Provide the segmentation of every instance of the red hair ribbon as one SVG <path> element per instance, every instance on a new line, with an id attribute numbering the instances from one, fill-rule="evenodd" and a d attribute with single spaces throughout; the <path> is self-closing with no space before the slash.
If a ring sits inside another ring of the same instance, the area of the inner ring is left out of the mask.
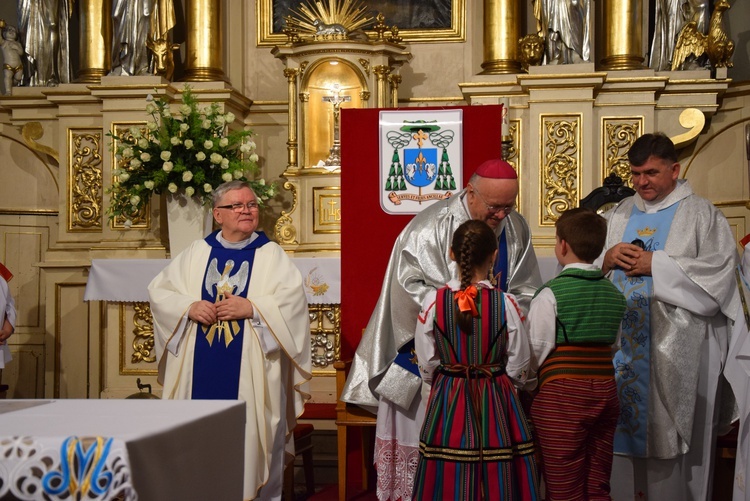
<path id="1" fill-rule="evenodd" d="M 478 317 L 478 312 L 475 302 L 475 299 L 477 295 L 477 288 L 473 285 L 471 285 L 464 290 L 458 291 L 455 294 L 459 310 L 463 312 L 471 311 L 473 317 Z"/>

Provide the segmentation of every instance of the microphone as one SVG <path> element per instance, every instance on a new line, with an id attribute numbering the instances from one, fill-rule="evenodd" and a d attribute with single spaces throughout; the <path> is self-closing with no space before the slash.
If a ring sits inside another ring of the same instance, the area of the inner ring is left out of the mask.
<path id="1" fill-rule="evenodd" d="M 644 250 L 645 250 L 645 243 L 640 239 L 637 238 L 630 243 L 633 245 L 635 245 L 639 247 Z"/>

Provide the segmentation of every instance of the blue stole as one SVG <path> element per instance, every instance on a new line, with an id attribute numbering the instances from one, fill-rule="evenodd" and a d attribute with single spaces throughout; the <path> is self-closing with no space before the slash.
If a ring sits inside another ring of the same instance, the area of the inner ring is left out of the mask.
<path id="1" fill-rule="evenodd" d="M 241 363 L 245 320 L 218 322 L 209 326 L 198 325 L 194 351 L 192 390 L 192 399 L 225 399 L 232 400 L 238 398 L 240 369 Z M 256 249 L 271 241 L 263 232 L 257 232 L 258 236 L 243 249 L 229 249 L 222 246 L 216 237 L 220 229 L 205 238 L 211 249 L 201 288 L 202 299 L 212 302 L 217 302 L 223 299 L 227 290 L 235 295 L 247 297 L 250 278 L 252 272 Z"/>
<path id="2" fill-rule="evenodd" d="M 493 276 L 497 278 L 499 276 L 500 277 L 496 286 L 506 293 L 508 289 L 509 274 L 508 271 L 508 253 L 506 231 L 504 227 L 498 240 L 498 257 L 493 268 Z"/>
<path id="3" fill-rule="evenodd" d="M 614 271 L 612 282 L 626 296 L 627 308 L 622 323 L 621 349 L 615 355 L 613 361 L 620 405 L 620 414 L 614 439 L 614 452 L 637 457 L 647 457 L 647 433 L 650 369 L 650 303 L 653 297 L 653 276 L 626 277 L 624 270 L 618 269 Z M 653 214 L 646 214 L 634 206 L 623 236 L 623 242 L 629 242 L 639 239 L 645 242 L 645 250 L 650 251 L 663 250 L 679 202 Z"/>

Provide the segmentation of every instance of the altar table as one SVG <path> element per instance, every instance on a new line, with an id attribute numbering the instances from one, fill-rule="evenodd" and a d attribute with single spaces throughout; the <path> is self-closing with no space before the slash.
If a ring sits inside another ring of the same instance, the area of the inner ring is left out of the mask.
<path id="1" fill-rule="evenodd" d="M 203 501 L 210 499 L 241 500 L 243 491 L 245 403 L 236 401 L 131 399 L 119 400 L 0 400 L 0 499 L 39 500 L 45 492 L 47 499 L 125 500 L 158 501 L 173 499 Z"/>

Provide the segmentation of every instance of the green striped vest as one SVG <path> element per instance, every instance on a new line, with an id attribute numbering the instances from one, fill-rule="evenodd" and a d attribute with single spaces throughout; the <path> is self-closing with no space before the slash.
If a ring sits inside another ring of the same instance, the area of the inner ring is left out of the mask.
<path id="1" fill-rule="evenodd" d="M 608 279 L 604 278 L 600 270 L 586 270 L 575 268 L 568 268 L 555 278 L 545 284 L 555 295 L 557 306 L 557 330 L 556 341 L 557 345 L 590 343 L 611 345 L 615 342 L 626 307 L 625 296 Z"/>

